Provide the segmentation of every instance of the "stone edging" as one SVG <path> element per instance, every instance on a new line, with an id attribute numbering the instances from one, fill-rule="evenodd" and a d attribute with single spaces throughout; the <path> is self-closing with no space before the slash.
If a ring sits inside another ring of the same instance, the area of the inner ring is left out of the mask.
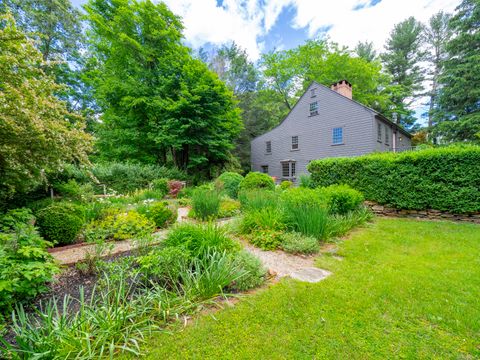
<path id="1" fill-rule="evenodd" d="M 435 220 L 446 220 L 468 222 L 476 223 L 480 224 L 480 212 L 468 214 L 454 214 L 437 210 L 430 209 L 426 210 L 412 210 L 398 209 L 378 204 L 378 203 L 370 201 L 365 201 L 365 205 L 369 207 L 376 215 L 383 216 L 404 217 L 419 218 Z"/>

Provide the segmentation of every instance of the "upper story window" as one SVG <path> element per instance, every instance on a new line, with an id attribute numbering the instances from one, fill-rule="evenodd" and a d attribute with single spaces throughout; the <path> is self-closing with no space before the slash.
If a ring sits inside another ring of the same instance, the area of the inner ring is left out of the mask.
<path id="1" fill-rule="evenodd" d="M 266 153 L 269 154 L 272 152 L 271 141 L 266 141 Z"/>
<path id="2" fill-rule="evenodd" d="M 385 124 L 385 144 L 388 145 L 389 145 L 389 129 Z"/>
<path id="3" fill-rule="evenodd" d="M 318 115 L 318 102 L 315 101 L 315 102 L 310 103 L 310 116 Z"/>
<path id="4" fill-rule="evenodd" d="M 343 128 L 341 127 L 337 127 L 339 128 L 333 128 L 332 133 L 332 144 L 336 145 L 341 144 L 343 144 Z"/>
<path id="5" fill-rule="evenodd" d="M 377 141 L 380 142 L 382 141 L 382 128 L 380 123 L 377 123 Z"/>
<path id="6" fill-rule="evenodd" d="M 298 150 L 299 146 L 298 140 L 298 136 L 292 136 L 292 145 L 291 149 L 294 150 Z"/>
<path id="7" fill-rule="evenodd" d="M 316 95 L 316 90 L 318 89 L 314 88 L 310 90 L 311 94 L 311 97 L 315 97 Z"/>
<path id="8" fill-rule="evenodd" d="M 262 165 L 261 168 L 262 173 L 268 174 L 269 167 L 267 166 L 269 165 Z"/>

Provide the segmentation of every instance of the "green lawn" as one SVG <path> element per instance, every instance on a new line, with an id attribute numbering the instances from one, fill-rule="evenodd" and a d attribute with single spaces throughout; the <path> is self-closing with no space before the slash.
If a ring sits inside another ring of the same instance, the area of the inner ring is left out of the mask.
<path id="1" fill-rule="evenodd" d="M 317 284 L 300 283 L 289 279 L 245 297 L 233 307 L 200 317 L 183 331 L 159 335 L 150 340 L 146 351 L 149 359 L 338 359 L 437 358 L 471 359 L 480 357 L 480 226 L 445 222 L 430 222 L 396 219 L 378 219 L 374 224 L 356 232 L 347 240 L 340 244 L 341 261 L 325 256 L 319 257 L 318 266 L 334 271 L 334 275 Z"/>

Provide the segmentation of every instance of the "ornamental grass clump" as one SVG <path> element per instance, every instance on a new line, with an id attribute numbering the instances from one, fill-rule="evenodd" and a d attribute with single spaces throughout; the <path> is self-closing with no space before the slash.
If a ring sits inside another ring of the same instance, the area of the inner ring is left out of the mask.
<path id="1" fill-rule="evenodd" d="M 239 202 L 240 200 L 242 210 L 246 211 L 259 210 L 265 208 L 277 208 L 279 205 L 279 197 L 277 193 L 272 191 L 260 190 L 250 190 L 248 191 L 241 191 L 239 194 Z"/>
<path id="2" fill-rule="evenodd" d="M 191 203 L 194 216 L 199 219 L 204 220 L 212 219 L 217 218 L 220 210 L 220 206 L 221 198 L 218 192 L 214 190 L 202 189 L 196 189 L 192 194 Z"/>

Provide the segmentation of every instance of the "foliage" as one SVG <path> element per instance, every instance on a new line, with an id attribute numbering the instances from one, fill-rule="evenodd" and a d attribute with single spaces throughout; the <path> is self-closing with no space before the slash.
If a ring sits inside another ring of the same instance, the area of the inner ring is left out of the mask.
<path id="1" fill-rule="evenodd" d="M 358 42 L 355 48 L 355 53 L 361 58 L 369 62 L 375 61 L 377 58 L 377 53 L 374 46 L 373 42 L 370 42 L 367 41 L 363 42 Z"/>
<path id="2" fill-rule="evenodd" d="M 157 228 L 163 228 L 176 220 L 176 212 L 169 208 L 167 202 L 157 202 L 152 203 L 148 202 L 145 204 L 137 207 L 137 211 L 148 219 L 154 222 Z"/>
<path id="3" fill-rule="evenodd" d="M 480 278 L 480 268 L 475 266 L 480 250 L 480 238 L 478 225 L 447 222 L 435 222 L 400 219 L 378 219 L 372 226 L 352 234 L 351 240 L 338 243 L 338 255 L 343 257 L 343 262 L 325 253 L 318 257 L 317 266 L 334 272 L 334 276 L 315 285 L 286 279 L 249 297 L 247 301 L 241 301 L 231 308 L 200 318 L 196 324 L 176 333 L 159 333 L 149 340 L 146 359 L 184 359 L 189 358 L 210 359 L 223 358 L 227 353 L 233 358 L 258 359 L 298 359 L 305 358 L 330 359 L 334 358 L 355 359 L 391 358 L 393 344 L 403 344 L 394 350 L 399 358 L 477 358 L 480 354 L 475 334 L 480 316 L 478 304 L 479 283 L 471 280 Z M 428 319 L 428 321 L 412 321 L 412 319 Z M 387 336 L 384 329 L 392 330 Z M 432 332 L 432 326 L 440 330 Z"/>
<path id="4" fill-rule="evenodd" d="M 140 214 L 136 211 L 131 210 L 127 212 L 121 211 L 117 211 L 112 214 L 105 216 L 105 218 L 94 221 L 87 225 L 85 232 L 86 241 L 96 241 L 99 239 L 107 239 L 122 240 L 139 238 L 151 234 L 155 229 L 155 225 L 154 221 L 149 219 L 145 216 Z"/>
<path id="5" fill-rule="evenodd" d="M 392 100 L 395 105 L 398 118 L 400 124 L 410 130 L 414 126 L 415 120 L 413 116 L 413 111 L 408 108 L 423 90 L 422 82 L 425 77 L 419 63 L 423 60 L 424 55 L 421 49 L 423 38 L 423 25 L 413 17 L 409 18 L 395 25 L 392 31 L 385 47 L 386 51 L 381 55 L 382 61 L 386 69 L 392 76 L 392 83 L 398 87 L 392 95 Z"/>
<path id="6" fill-rule="evenodd" d="M 161 179 L 154 179 L 152 182 L 152 187 L 155 191 L 156 190 L 163 192 L 165 196 L 166 195 L 170 192 L 169 191 L 168 179 L 164 178 L 159 178 Z"/>
<path id="7" fill-rule="evenodd" d="M 262 209 L 267 207 L 274 208 L 278 207 L 278 194 L 275 192 L 264 190 L 251 190 L 247 191 L 241 191 L 239 194 L 239 199 L 241 204 L 242 210 L 257 210 Z"/>
<path id="8" fill-rule="evenodd" d="M 218 226 L 212 224 L 202 225 L 198 225 L 186 223 L 182 223 L 174 227 L 168 234 L 167 238 L 162 242 L 162 246 L 167 247 L 175 247 L 183 249 L 192 258 L 196 258 L 204 256 L 207 251 L 212 250 L 219 252 L 227 251 L 228 252 L 237 252 L 240 246 L 230 238 L 228 236 L 225 230 Z"/>
<path id="9" fill-rule="evenodd" d="M 240 227 L 241 232 L 246 234 L 254 232 L 261 230 L 270 230 L 281 231 L 285 229 L 285 220 L 283 214 L 283 212 L 276 208 L 269 207 L 265 207 L 265 208 L 250 210 L 245 213 L 243 217 L 241 222 Z"/>
<path id="10" fill-rule="evenodd" d="M 328 236 L 328 208 L 326 204 L 310 203 L 292 203 L 289 205 L 284 207 L 286 222 L 289 228 L 306 236 L 315 237 L 315 238 L 325 240 Z"/>
<path id="11" fill-rule="evenodd" d="M 91 200 L 94 194 L 94 190 L 92 184 L 90 183 L 85 184 L 81 185 L 77 183 L 75 179 L 71 179 L 67 182 L 58 184 L 56 188 L 60 194 L 65 198 L 79 201 L 84 202 Z"/>
<path id="12" fill-rule="evenodd" d="M 433 209 L 455 213 L 464 213 L 480 211 L 480 196 L 478 179 L 480 175 L 480 148 L 476 146 L 453 146 L 449 147 L 425 149 L 411 152 L 375 154 L 350 158 L 334 158 L 314 161 L 307 167 L 312 174 L 312 179 L 317 186 L 328 186 L 334 184 L 346 184 L 363 193 L 366 199 L 401 209 Z"/>
<path id="13" fill-rule="evenodd" d="M 240 191 L 253 190 L 257 189 L 274 190 L 275 186 L 273 179 L 267 174 L 262 173 L 258 172 L 249 172 L 245 177 L 240 183 L 239 188 Z"/>
<path id="14" fill-rule="evenodd" d="M 8 233 L 0 233 L 0 313 L 9 312 L 14 304 L 28 300 L 47 289 L 46 283 L 53 279 L 53 275 L 58 272 L 58 268 L 53 259 L 47 250 L 52 244 L 44 240 L 36 231 L 32 225 L 17 224 L 17 226 Z"/>
<path id="15" fill-rule="evenodd" d="M 232 199 L 226 198 L 228 199 L 222 199 L 220 203 L 220 206 L 218 216 L 220 218 L 232 217 L 239 214 L 241 205 L 238 201 Z"/>
<path id="16" fill-rule="evenodd" d="M 213 219 L 217 217 L 219 213 L 220 207 L 221 198 L 218 192 L 214 190 L 196 189 L 192 194 L 191 202 L 192 208 L 196 218 L 203 220 Z"/>
<path id="17" fill-rule="evenodd" d="M 169 190 L 169 194 L 172 198 L 176 198 L 179 193 L 182 189 L 183 187 L 183 183 L 179 181 L 174 180 L 168 182 Z"/>
<path id="18" fill-rule="evenodd" d="M 2 83 L 0 90 L 0 142 L 2 146 L 0 150 L 2 182 L 0 186 L 0 198 L 4 200 L 19 192 L 24 192 L 46 181 L 43 173 L 60 170 L 63 162 L 76 161 L 80 163 L 88 163 L 87 154 L 90 150 L 92 138 L 83 131 L 84 125 L 83 119 L 77 115 L 68 111 L 66 106 L 54 94 L 60 88 L 55 84 L 53 76 L 48 75 L 43 71 L 44 65 L 41 54 L 35 48 L 32 40 L 27 39 L 23 33 L 17 29 L 11 15 L 2 14 L 0 18 L 0 76 Z"/>
<path id="19" fill-rule="evenodd" d="M 364 224 L 367 222 L 372 220 L 373 214 L 370 209 L 363 207 L 356 210 L 350 212 L 344 215 L 340 215 L 336 214 L 329 217 L 328 222 L 327 229 L 328 237 L 336 237 L 343 236 L 348 233 L 351 229 Z"/>
<path id="20" fill-rule="evenodd" d="M 319 190 L 325 197 L 327 199 L 329 210 L 331 213 L 344 215 L 351 211 L 358 209 L 363 202 L 364 198 L 362 194 L 358 191 L 354 189 L 347 185 L 331 185 L 324 188 L 320 188 Z"/>
<path id="21" fill-rule="evenodd" d="M 35 220 L 31 210 L 27 208 L 20 208 L 16 209 L 7 210 L 6 214 L 0 215 L 0 232 L 7 232 L 12 231 L 16 228 L 22 225 L 33 224 Z"/>
<path id="22" fill-rule="evenodd" d="M 217 179 L 215 183 L 217 189 L 221 191 L 224 190 L 227 195 L 233 199 L 236 199 L 238 195 L 239 186 L 242 180 L 244 179 L 242 175 L 232 172 L 223 172 Z"/>
<path id="23" fill-rule="evenodd" d="M 231 287 L 238 291 L 244 291 L 252 289 L 257 287 L 261 285 L 265 280 L 266 275 L 267 271 L 260 260 L 255 256 L 247 251 L 243 250 L 234 256 L 234 261 L 238 267 L 238 268 L 242 269 L 245 275 L 235 280 Z"/>
<path id="24" fill-rule="evenodd" d="M 282 190 L 286 190 L 292 187 L 293 187 L 293 182 L 286 180 L 285 180 L 280 183 L 280 187 Z"/>
<path id="25" fill-rule="evenodd" d="M 248 236 L 249 242 L 255 246 L 260 248 L 263 250 L 275 250 L 281 245 L 282 241 L 282 232 L 270 229 L 262 229 L 254 232 Z"/>
<path id="26" fill-rule="evenodd" d="M 40 210 L 35 214 L 37 218 L 36 224 L 38 227 L 40 234 L 46 239 L 52 242 L 53 244 L 66 245 L 74 243 L 78 236 L 84 224 L 84 211 L 83 207 L 67 202 L 56 202 Z"/>
<path id="27" fill-rule="evenodd" d="M 289 253 L 298 254 L 313 254 L 318 253 L 319 249 L 319 244 L 317 238 L 309 236 L 302 235 L 301 233 L 292 232 L 288 232 L 282 235 L 282 239 L 281 248 L 285 251 Z"/>
<path id="28" fill-rule="evenodd" d="M 443 68 L 439 81 L 441 86 L 439 96 L 439 109 L 434 118 L 440 123 L 435 131 L 435 135 L 440 135 L 445 141 L 480 141 L 480 105 L 478 100 L 480 96 L 480 57 L 478 49 L 478 40 L 480 32 L 480 3 L 476 0 L 463 0 L 456 9 L 454 16 L 450 19 L 449 26 L 454 35 L 445 46 L 449 56 L 443 63 Z"/>
<path id="29" fill-rule="evenodd" d="M 280 198 L 285 207 L 299 206 L 300 205 L 308 204 L 321 206 L 325 206 L 327 203 L 327 199 L 325 194 L 317 189 L 301 188 L 291 188 L 281 193 Z"/>

